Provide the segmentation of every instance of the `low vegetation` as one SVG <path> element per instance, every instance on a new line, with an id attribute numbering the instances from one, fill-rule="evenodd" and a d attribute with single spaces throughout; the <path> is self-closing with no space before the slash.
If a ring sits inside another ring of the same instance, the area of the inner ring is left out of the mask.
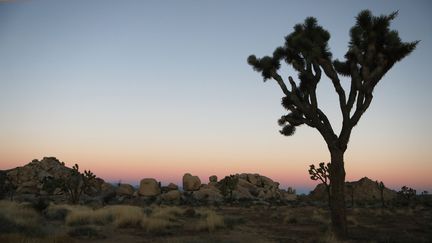
<path id="1" fill-rule="evenodd" d="M 212 207 L 171 206 L 159 205 L 142 206 L 122 205 L 113 205 L 97 208 L 79 205 L 51 204 L 41 212 L 34 209 L 31 204 L 6 201 L 0 201 L 0 242 L 102 242 L 106 241 L 125 242 L 282 242 L 339 242 L 331 229 L 329 208 L 324 205 L 320 207 L 314 206 L 274 206 L 258 205 L 247 207 L 232 206 Z M 347 211 L 348 225 L 350 229 L 350 242 L 369 242 L 373 240 L 377 242 L 427 242 L 432 232 L 432 225 L 430 221 L 432 214 L 430 207 L 420 205 L 413 207 L 389 207 L 383 208 L 378 204 L 376 208 L 352 208 Z"/>

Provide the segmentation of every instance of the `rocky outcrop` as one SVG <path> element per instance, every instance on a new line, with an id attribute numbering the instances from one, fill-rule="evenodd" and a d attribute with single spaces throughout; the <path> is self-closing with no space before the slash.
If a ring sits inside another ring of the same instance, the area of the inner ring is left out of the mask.
<path id="1" fill-rule="evenodd" d="M 377 184 L 377 182 L 365 177 L 357 181 L 349 182 L 345 182 L 345 197 L 347 201 L 352 201 L 352 195 L 355 202 L 370 201 L 376 201 L 381 200 L 381 192 Z M 310 194 L 310 199 L 318 201 L 327 201 L 328 199 L 327 193 L 324 184 L 318 184 L 314 190 Z M 398 193 L 395 191 L 384 187 L 383 194 L 384 200 L 387 201 L 394 199 Z"/>
<path id="2" fill-rule="evenodd" d="M 200 189 L 201 185 L 201 181 L 198 176 L 192 176 L 191 174 L 187 173 L 183 175 L 183 190 L 186 191 L 196 191 Z"/>
<path id="3" fill-rule="evenodd" d="M 90 176 L 84 178 L 93 178 L 87 181 L 71 168 L 65 166 L 65 164 L 54 157 L 45 157 L 41 160 L 34 160 L 26 165 L 5 171 L 0 171 L 0 181 L 6 180 L 9 184 L 14 185 L 14 192 L 22 198 L 26 196 L 40 197 L 41 196 L 58 197 L 65 202 L 68 197 L 72 198 L 67 191 L 63 190 L 61 184 L 68 180 L 76 179 L 79 186 L 86 183 L 82 194 L 76 196 L 79 198 L 74 203 L 83 202 L 95 202 L 99 204 L 114 203 L 123 203 L 132 202 L 141 200 L 149 202 L 202 203 L 219 203 L 225 201 L 220 188 L 224 188 L 225 193 L 226 185 L 222 187 L 216 175 L 209 176 L 209 184 L 201 184 L 200 178 L 187 173 L 183 176 L 183 190 L 182 192 L 176 184 L 172 183 L 162 187 L 158 181 L 152 178 L 146 178 L 141 180 L 137 191 L 131 184 L 119 184 L 118 186 L 108 183 L 101 179 Z M 274 200 L 287 201 L 295 200 L 295 192 L 280 190 L 279 183 L 267 177 L 254 173 L 242 173 L 233 176 L 237 182 L 236 186 L 229 201 L 235 200 L 268 201 Z M 53 187 L 44 187 L 49 184 Z"/>
<path id="4" fill-rule="evenodd" d="M 156 196 L 161 194 L 161 189 L 158 182 L 155 179 L 151 178 L 145 178 L 140 181 L 140 187 L 138 193 L 139 195 L 144 196 Z"/>
<path id="5" fill-rule="evenodd" d="M 233 178 L 237 179 L 237 184 L 235 188 L 232 192 L 232 200 L 239 201 L 248 201 L 277 200 L 286 202 L 296 200 L 295 191 L 292 190 L 288 191 L 279 190 L 279 183 L 267 177 L 256 174 L 243 173 L 241 174 L 236 174 Z M 217 182 L 217 176 L 210 176 L 208 185 L 203 185 L 191 194 L 194 199 L 198 201 L 210 203 L 215 202 L 222 202 L 224 199 L 220 190 L 221 182 Z M 230 194 L 228 193 L 227 197 L 229 198 Z"/>
<path id="6" fill-rule="evenodd" d="M 56 157 L 45 157 L 41 160 L 34 159 L 26 165 L 14 168 L 6 171 L 6 176 L 8 180 L 16 189 L 16 194 L 25 194 L 46 195 L 48 194 L 44 189 L 44 182 L 48 179 L 61 179 L 68 178 L 71 174 L 73 170 L 70 168 L 65 166 L 65 162 L 60 162 Z M 101 178 L 96 178 L 90 181 L 85 193 L 92 194 L 96 194 L 101 190 L 101 186 L 104 182 Z M 53 194 L 58 196 L 60 188 L 52 188 Z"/>

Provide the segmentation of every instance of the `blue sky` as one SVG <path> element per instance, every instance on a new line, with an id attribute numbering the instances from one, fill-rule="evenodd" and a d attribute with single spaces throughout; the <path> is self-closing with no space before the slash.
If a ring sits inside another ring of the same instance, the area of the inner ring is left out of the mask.
<path id="1" fill-rule="evenodd" d="M 377 15 L 399 10 L 399 16 L 392 25 L 405 41 L 421 40 L 417 50 L 392 69 L 377 87 L 372 105 L 354 131 L 346 157 L 348 180 L 366 176 L 386 181 L 396 188 L 404 183 L 431 190 L 425 170 L 431 171 L 431 96 L 430 68 L 432 25 L 432 4 L 427 1 L 231 1 L 14 1 L 0 3 L 0 134 L 0 167 L 16 166 L 42 156 L 53 155 L 65 161 L 77 162 L 108 179 L 137 180 L 141 177 L 154 176 L 161 180 L 179 180 L 184 170 L 206 177 L 214 173 L 220 176 L 237 172 L 258 172 L 280 180 L 285 185 L 310 187 L 315 183 L 308 180 L 306 165 L 328 160 L 325 143 L 314 129 L 301 127 L 295 136 L 287 138 L 279 135 L 276 120 L 285 113 L 280 104 L 281 92 L 273 82 L 263 83 L 260 76 L 247 65 L 246 59 L 249 54 L 268 55 L 284 41 L 283 37 L 290 33 L 294 24 L 301 22 L 308 16 L 314 16 L 331 34 L 330 47 L 334 57 L 342 57 L 347 47 L 349 30 L 357 13 L 367 8 Z M 337 128 L 340 122 L 337 98 L 329 81 L 324 79 L 320 84 L 318 92 L 321 105 Z M 135 174 L 117 169 L 119 165 L 130 168 Z"/>

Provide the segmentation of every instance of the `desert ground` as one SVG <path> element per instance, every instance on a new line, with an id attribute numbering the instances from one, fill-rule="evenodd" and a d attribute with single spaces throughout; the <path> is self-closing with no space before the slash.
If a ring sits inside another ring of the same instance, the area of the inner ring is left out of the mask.
<path id="1" fill-rule="evenodd" d="M 151 205 L 147 206 L 113 205 L 93 209 L 87 206 L 60 204 L 51 204 L 42 210 L 28 203 L 20 203 L 2 200 L 0 204 L 0 242 L 162 242 L 339 242 L 330 231 L 329 213 L 326 207 L 294 205 L 286 206 L 252 205 L 233 205 L 200 207 Z M 401 208 L 359 207 L 348 209 L 349 239 L 345 242 L 431 242 L 432 236 L 432 211 L 430 207 L 418 206 Z"/>

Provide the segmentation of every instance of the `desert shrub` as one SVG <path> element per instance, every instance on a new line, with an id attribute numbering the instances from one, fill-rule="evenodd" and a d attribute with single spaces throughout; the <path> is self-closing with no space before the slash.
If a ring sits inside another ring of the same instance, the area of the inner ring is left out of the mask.
<path id="1" fill-rule="evenodd" d="M 198 215 L 202 215 L 198 221 L 195 226 L 195 230 L 200 231 L 207 231 L 212 232 L 218 228 L 224 227 L 225 225 L 223 216 L 218 215 L 215 211 L 207 209 L 202 209 L 198 210 Z"/>
<path id="2" fill-rule="evenodd" d="M 170 220 L 171 220 L 179 216 L 184 214 L 185 210 L 175 206 L 166 207 L 160 206 L 162 207 L 157 207 L 153 209 L 152 214 L 151 212 L 152 217 L 163 218 Z"/>
<path id="3" fill-rule="evenodd" d="M 88 210 L 89 208 L 85 206 L 78 205 L 58 204 L 50 204 L 44 211 L 44 215 L 47 219 L 54 220 L 65 220 L 66 216 L 71 212 L 73 211 Z"/>
<path id="4" fill-rule="evenodd" d="M 43 235 L 44 233 L 40 225 L 40 215 L 31 207 L 21 204 L 15 202 L 7 201 L 0 201 L 0 233 L 18 233 L 29 236 L 34 236 Z"/>
<path id="5" fill-rule="evenodd" d="M 113 219 L 113 225 L 118 228 L 127 227 L 134 227 L 139 226 L 141 221 L 144 216 L 144 213 L 142 209 L 138 207 L 134 206 L 110 206 L 112 207 L 107 207 L 108 213 L 112 215 Z"/>
<path id="6" fill-rule="evenodd" d="M 323 235 L 318 241 L 320 243 L 343 243 L 344 241 L 339 240 L 333 231 L 327 230 Z"/>
<path id="7" fill-rule="evenodd" d="M 141 221 L 140 224 L 142 228 L 151 233 L 162 233 L 169 228 L 173 227 L 177 227 L 181 225 L 181 220 L 178 218 L 185 214 L 185 210 L 178 207 L 153 207 L 150 214 L 144 216 Z"/>
<path id="8" fill-rule="evenodd" d="M 66 217 L 66 224 L 73 226 L 76 225 L 87 225 L 91 224 L 98 225 L 103 225 L 112 224 L 117 228 L 133 226 L 139 226 L 141 221 L 144 216 L 143 210 L 139 207 L 134 206 L 118 205 L 113 206 L 109 206 L 95 210 L 88 208 L 84 207 L 77 209 L 71 211 Z"/>
<path id="9" fill-rule="evenodd" d="M 159 233 L 163 232 L 173 224 L 169 221 L 170 220 L 164 218 L 160 218 L 148 216 L 144 216 L 141 221 L 140 224 L 143 229 L 150 233 Z"/>

